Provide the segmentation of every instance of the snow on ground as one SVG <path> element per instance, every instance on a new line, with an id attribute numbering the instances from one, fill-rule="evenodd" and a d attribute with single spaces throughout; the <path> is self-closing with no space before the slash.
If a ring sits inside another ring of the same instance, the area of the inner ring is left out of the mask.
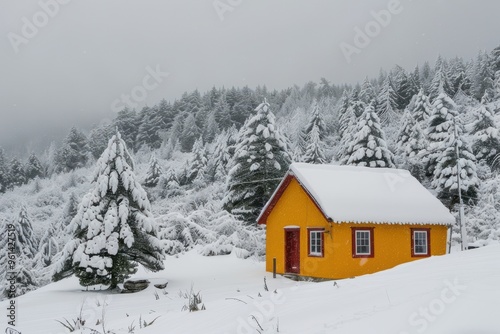
<path id="1" fill-rule="evenodd" d="M 153 287 L 134 294 L 110 294 L 106 292 L 84 292 L 74 277 L 51 284 L 17 299 L 17 329 L 26 334 L 40 333 L 47 334 L 69 333 L 54 320 L 75 319 L 81 310 L 87 326 L 91 326 L 102 317 L 102 307 L 104 299 L 108 305 L 105 309 L 105 326 L 112 333 L 129 333 L 128 327 L 136 325 L 134 333 L 143 334 L 172 333 L 260 333 L 299 333 L 350 333 L 411 334 L 415 333 L 458 334 L 489 334 L 500 333 L 498 318 L 500 314 L 500 246 L 495 245 L 479 249 L 416 261 L 382 272 L 352 279 L 322 282 L 294 282 L 282 277 L 273 280 L 272 274 L 265 272 L 264 263 L 249 259 L 243 260 L 233 255 L 210 257 L 203 257 L 195 251 L 167 259 L 162 273 L 139 272 L 133 278 L 148 278 L 154 283 L 170 282 L 164 292 Z M 201 294 L 206 310 L 192 313 L 180 310 L 187 301 L 179 295 L 179 291 L 189 290 L 192 285 Z M 160 316 L 153 324 L 145 328 L 139 328 L 139 319 L 149 322 Z M 7 300 L 0 303 L 1 310 L 6 310 Z M 269 291 L 264 291 L 264 277 L 266 277 Z M 4 328 L 5 317 L 2 317 L 2 332 Z M 102 332 L 100 325 L 94 327 Z M 157 291 L 159 299 L 154 296 Z"/>

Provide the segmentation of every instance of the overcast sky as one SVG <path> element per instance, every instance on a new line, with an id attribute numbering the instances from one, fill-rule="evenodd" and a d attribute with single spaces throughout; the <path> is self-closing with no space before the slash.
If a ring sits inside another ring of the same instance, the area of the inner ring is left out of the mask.
<path id="1" fill-rule="evenodd" d="M 322 0 L 99 0 L 58 0 L 58 9 L 53 4 L 57 0 L 0 0 L 0 144 L 25 133 L 51 132 L 78 122 L 113 117 L 115 109 L 123 104 L 122 95 L 135 93 L 140 107 L 157 103 L 161 98 L 176 99 L 185 91 L 197 88 L 203 92 L 214 86 L 254 86 L 264 84 L 271 89 L 280 89 L 324 77 L 336 83 L 361 81 L 366 75 L 377 76 L 381 67 L 390 68 L 397 63 L 407 69 L 427 60 L 434 61 L 439 53 L 446 57 L 461 56 L 468 59 L 474 57 L 480 49 L 490 50 L 500 44 L 500 1 L 444 0 L 401 0 L 399 6 L 394 7 L 388 24 L 375 23 L 372 11 L 386 10 L 393 0 Z M 349 64 L 341 49 L 342 42 L 355 47 L 355 27 L 362 29 L 372 28 L 370 40 L 351 55 Z M 43 9 L 41 3 L 53 3 Z M 33 23 L 38 31 L 29 28 Z M 52 11 L 52 17 L 43 11 Z M 161 72 L 151 77 L 153 71 Z"/>

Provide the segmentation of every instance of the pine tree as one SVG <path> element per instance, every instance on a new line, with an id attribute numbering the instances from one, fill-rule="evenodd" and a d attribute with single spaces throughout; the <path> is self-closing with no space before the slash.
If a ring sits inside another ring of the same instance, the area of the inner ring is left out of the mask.
<path id="1" fill-rule="evenodd" d="M 489 89 L 493 89 L 493 86 L 495 74 L 492 64 L 492 60 L 488 54 L 480 52 L 476 63 L 475 78 L 474 76 L 473 90 L 475 97 L 480 101 L 484 95 Z"/>
<path id="2" fill-rule="evenodd" d="M 429 118 L 428 125 L 426 132 L 427 139 L 429 143 L 429 153 L 426 159 L 426 172 L 428 176 L 434 175 L 434 170 L 441 155 L 442 151 L 446 148 L 446 144 L 449 140 L 450 136 L 453 136 L 454 125 L 455 119 L 458 114 L 457 107 L 450 97 L 444 93 L 441 93 L 435 100 L 433 104 L 431 114 Z"/>
<path id="3" fill-rule="evenodd" d="M 442 67 L 439 67 L 436 72 L 431 83 L 429 90 L 429 97 L 430 101 L 434 101 L 440 94 L 444 93 L 449 96 L 453 96 L 453 91 L 449 82 L 449 79 L 445 71 Z"/>
<path id="4" fill-rule="evenodd" d="M 500 167 L 500 135 L 498 129 L 495 125 L 494 117 L 490 107 L 482 104 L 475 113 L 475 119 L 472 125 L 472 129 L 471 133 L 473 137 L 472 145 L 472 149 L 477 160 L 485 160 L 491 169 Z"/>
<path id="5" fill-rule="evenodd" d="M 464 201 L 474 203 L 477 197 L 477 193 L 479 184 L 479 180 L 477 177 L 475 159 L 468 144 L 464 142 L 462 138 L 458 137 L 458 148 L 460 156 L 457 162 L 456 141 L 456 137 L 452 131 L 445 143 L 445 148 L 440 155 L 434 172 L 432 184 L 438 194 L 438 198 L 449 201 L 450 207 L 457 203 L 459 198 L 458 189 L 457 166 L 460 166 L 460 187 Z M 458 130 L 458 135 L 462 132 Z"/>
<path id="6" fill-rule="evenodd" d="M 414 118 L 417 122 L 422 123 L 427 121 L 431 113 L 431 108 L 432 108 L 428 97 L 424 94 L 423 89 L 420 89 L 415 99 L 414 106 L 412 112 L 411 112 Z"/>
<path id="7" fill-rule="evenodd" d="M 214 149 L 208 160 L 207 165 L 207 171 L 209 179 L 213 181 L 219 180 L 223 180 L 227 175 L 227 167 L 231 158 L 229 151 L 228 145 L 229 139 L 229 133 L 224 132 L 216 138 L 215 143 Z"/>
<path id="8" fill-rule="evenodd" d="M 148 171 L 145 179 L 143 183 L 145 187 L 155 187 L 158 183 L 162 173 L 162 169 L 158 162 L 158 161 L 154 153 L 153 153 L 150 158 Z"/>
<path id="9" fill-rule="evenodd" d="M 159 132 L 162 126 L 162 120 L 161 115 L 157 107 L 152 108 L 144 107 L 140 114 L 140 123 L 136 139 L 135 147 L 137 151 L 144 145 L 154 150 L 160 148 L 162 141 Z"/>
<path id="10" fill-rule="evenodd" d="M 17 158 L 13 158 L 10 164 L 10 169 L 9 173 L 10 179 L 10 185 L 14 187 L 20 186 L 26 183 L 26 178 L 24 169 L 22 164 Z"/>
<path id="11" fill-rule="evenodd" d="M 426 153 L 427 143 L 424 133 L 419 124 L 412 115 L 407 109 L 403 115 L 402 128 L 398 136 L 397 150 L 399 154 L 406 158 L 412 158 L 416 156 L 421 156 Z"/>
<path id="12" fill-rule="evenodd" d="M 356 127 L 356 132 L 354 133 L 353 140 L 350 144 L 347 151 L 349 157 L 346 162 L 347 165 L 374 167 L 383 167 L 394 168 L 395 166 L 392 152 L 388 148 L 385 139 L 385 135 L 381 127 L 379 118 L 375 113 L 373 107 L 371 105 L 366 108 L 364 112 L 358 120 Z"/>
<path id="13" fill-rule="evenodd" d="M 48 228 L 45 231 L 40 240 L 38 252 L 34 259 L 34 262 L 43 268 L 50 266 L 53 262 L 56 255 L 59 251 L 59 243 L 57 237 L 57 233 L 54 224 L 50 224 Z"/>
<path id="14" fill-rule="evenodd" d="M 0 251 L 5 251 L 7 248 L 7 242 L 10 241 L 11 247 L 10 251 L 11 251 L 19 257 L 22 256 L 32 260 L 37 253 L 38 247 L 38 242 L 34 234 L 32 224 L 25 205 L 21 205 L 21 207 L 17 218 L 9 224 L 5 222 L 0 233 L 4 237 L 0 239 Z M 8 229 L 14 232 L 9 234 L 13 236 L 8 241 L 6 229 L 8 224 L 10 228 Z M 6 268 L 5 265 L 2 269 Z"/>
<path id="15" fill-rule="evenodd" d="M 457 58 L 454 62 L 449 76 L 450 80 L 450 84 L 454 95 L 460 90 L 469 95 L 472 84 L 472 82 L 467 72 L 465 64 L 461 58 Z"/>
<path id="16" fill-rule="evenodd" d="M 100 126 L 91 130 L 89 137 L 88 143 L 89 145 L 89 149 L 94 159 L 98 159 L 107 146 L 108 140 L 112 135 L 114 130 L 112 126 Z"/>
<path id="17" fill-rule="evenodd" d="M 182 194 L 183 192 L 180 186 L 178 179 L 174 170 L 170 166 L 166 172 L 161 178 L 159 184 L 159 188 L 161 189 L 160 193 L 163 198 L 167 198 L 176 196 Z"/>
<path id="18" fill-rule="evenodd" d="M 56 159 L 57 170 L 61 172 L 68 172 L 85 166 L 88 160 L 89 152 L 88 144 L 86 136 L 80 131 L 77 128 L 73 127 L 68 135 L 64 141 L 63 145 L 59 150 L 57 154 Z"/>
<path id="19" fill-rule="evenodd" d="M 365 77 L 359 94 L 359 99 L 366 104 L 368 104 L 373 100 L 375 99 L 377 95 L 373 86 L 368 79 L 368 77 Z"/>
<path id="20" fill-rule="evenodd" d="M 10 172 L 5 155 L 3 148 L 0 147 L 0 193 L 4 193 L 9 187 L 10 189 Z"/>
<path id="21" fill-rule="evenodd" d="M 344 90 L 342 96 L 340 100 L 338 113 L 339 117 L 339 135 L 342 139 L 344 132 L 347 128 L 349 123 L 349 120 L 352 116 L 352 114 L 348 112 L 349 104 L 349 98 L 346 90 Z"/>
<path id="22" fill-rule="evenodd" d="M 139 126 L 139 122 L 137 122 L 137 113 L 133 110 L 126 108 L 118 113 L 114 121 L 114 125 L 113 130 L 116 128 L 121 134 L 123 139 L 128 147 L 133 148 L 137 146 L 135 144 Z M 107 144 L 108 139 L 105 143 Z M 99 154 L 97 158 L 101 155 Z M 109 138 L 109 136 L 105 138 Z"/>
<path id="23" fill-rule="evenodd" d="M 226 99 L 226 94 L 221 94 L 214 107 L 214 116 L 216 121 L 219 126 L 220 129 L 223 130 L 228 129 L 232 124 L 230 107 Z"/>
<path id="24" fill-rule="evenodd" d="M 384 123 L 393 117 L 398 109 L 398 96 L 393 87 L 391 81 L 389 77 L 387 77 L 384 82 L 382 86 L 379 94 L 377 100 L 376 110 L 381 121 Z"/>
<path id="25" fill-rule="evenodd" d="M 40 161 L 35 154 L 36 153 L 31 153 L 31 154 L 28 159 L 25 170 L 25 176 L 27 180 L 31 180 L 36 178 L 40 178 L 44 176 L 44 170 L 40 162 Z"/>
<path id="26" fill-rule="evenodd" d="M 302 160 L 307 163 L 320 164 L 324 164 L 326 161 L 320 136 L 320 131 L 318 125 L 314 124 L 313 127 L 308 136 L 308 145 L 306 149 L 304 157 Z"/>
<path id="27" fill-rule="evenodd" d="M 203 133 L 203 139 L 208 143 L 212 143 L 216 137 L 219 132 L 219 126 L 215 119 L 215 115 L 213 113 L 208 116 L 206 127 L 205 125 Z"/>
<path id="28" fill-rule="evenodd" d="M 193 146 L 192 152 L 193 154 L 192 158 L 188 161 L 186 178 L 188 184 L 192 183 L 198 176 L 199 173 L 203 171 L 207 165 L 207 160 L 206 153 L 202 138 L 197 139 Z"/>
<path id="29" fill-rule="evenodd" d="M 39 285 L 35 272 L 32 267 L 32 261 L 24 256 L 25 255 L 21 255 L 16 258 L 16 267 L 11 271 L 5 271 L 2 278 L 3 292 L 2 294 L 4 298 L 14 299 L 16 297 L 26 294 L 27 292 L 35 290 Z M 12 281 L 16 282 L 14 284 L 16 288 L 14 291 L 10 290 L 11 282 Z"/>
<path id="30" fill-rule="evenodd" d="M 326 128 L 326 126 L 317 101 L 315 100 L 314 100 L 311 107 L 311 113 L 308 124 L 306 126 L 304 130 L 305 139 L 306 138 L 308 138 L 311 132 L 314 127 L 317 127 L 318 132 L 320 139 L 323 139 Z"/>
<path id="31" fill-rule="evenodd" d="M 414 88 L 410 80 L 403 69 L 401 69 L 399 77 L 398 85 L 398 89 L 396 93 L 397 97 L 397 104 L 399 110 L 404 110 L 409 104 L 411 99 L 414 94 Z"/>
<path id="32" fill-rule="evenodd" d="M 136 272 L 138 263 L 143 265 L 147 270 L 158 271 L 164 268 L 163 261 L 162 245 L 157 236 L 157 227 L 151 211 L 151 206 L 146 193 L 139 183 L 133 171 L 133 167 L 128 162 L 132 160 L 127 150 L 125 143 L 118 131 L 109 142 L 108 146 L 98 161 L 94 177 L 93 187 L 83 199 L 70 227 L 74 234 L 74 239 L 65 246 L 62 257 L 56 265 L 56 269 L 53 279 L 57 281 L 74 273 L 80 280 L 80 285 L 85 286 L 100 284 L 109 285 L 109 289 L 115 289 L 117 285 Z"/>
<path id="33" fill-rule="evenodd" d="M 195 115 L 189 114 L 185 120 L 183 127 L 183 130 L 179 139 L 181 144 L 182 152 L 190 152 L 192 149 L 195 142 L 200 136 L 202 132 L 196 123 Z"/>
<path id="34" fill-rule="evenodd" d="M 234 165 L 229 172 L 227 184 L 227 194 L 224 200 L 224 208 L 232 213 L 241 217 L 249 224 L 253 224 L 261 210 L 274 191 L 288 167 L 290 159 L 284 139 L 277 128 L 274 115 L 270 109 L 269 103 L 265 101 L 256 108 L 256 114 L 247 121 L 240 131 L 240 138 L 235 150 Z"/>
<path id="35" fill-rule="evenodd" d="M 172 125 L 175 118 L 175 110 L 169 102 L 164 99 L 162 99 L 158 105 L 158 111 L 161 122 L 160 123 L 160 130 L 162 131 L 166 131 L 171 128 Z"/>

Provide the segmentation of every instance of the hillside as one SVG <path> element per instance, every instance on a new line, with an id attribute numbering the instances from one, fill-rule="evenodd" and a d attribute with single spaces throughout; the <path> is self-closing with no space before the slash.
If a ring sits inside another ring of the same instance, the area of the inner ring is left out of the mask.
<path id="1" fill-rule="evenodd" d="M 163 291 L 152 287 L 135 294 L 112 294 L 102 291 L 83 291 L 74 277 L 42 287 L 17 299 L 19 328 L 22 333 L 68 333 L 56 320 L 76 319 L 81 310 L 87 325 L 102 333 L 102 327 L 93 325 L 102 315 L 102 306 L 105 300 L 105 327 L 111 333 L 129 333 L 128 326 L 135 326 L 133 333 L 219 333 L 373 333 L 388 334 L 436 333 L 491 334 L 500 333 L 497 318 L 500 307 L 500 289 L 498 283 L 500 276 L 500 246 L 489 246 L 484 248 L 416 261 L 386 271 L 351 279 L 318 283 L 310 282 L 295 282 L 283 277 L 273 279 L 272 274 L 264 272 L 264 262 L 238 259 L 234 254 L 214 257 L 202 257 L 194 251 L 176 257 L 171 255 L 165 262 L 166 270 L 154 274 L 140 271 L 133 278 L 147 278 L 153 283 L 169 283 Z M 182 309 L 187 300 L 178 294 L 192 288 L 200 293 L 206 310 L 191 313 Z M 150 322 L 159 317 L 151 326 L 139 329 L 139 320 Z M 267 277 L 268 292 L 264 290 L 264 277 Z M 9 302 L 2 301 L 0 307 L 5 310 Z M 252 319 L 253 314 L 262 328 Z M 92 333 L 89 329 L 80 333 Z"/>

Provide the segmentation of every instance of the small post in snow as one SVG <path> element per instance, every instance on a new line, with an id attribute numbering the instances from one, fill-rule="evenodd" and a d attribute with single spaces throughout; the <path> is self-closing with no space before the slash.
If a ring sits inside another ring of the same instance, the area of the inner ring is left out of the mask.
<path id="1" fill-rule="evenodd" d="M 275 280 L 276 276 L 276 258 L 273 258 L 273 277 Z"/>

